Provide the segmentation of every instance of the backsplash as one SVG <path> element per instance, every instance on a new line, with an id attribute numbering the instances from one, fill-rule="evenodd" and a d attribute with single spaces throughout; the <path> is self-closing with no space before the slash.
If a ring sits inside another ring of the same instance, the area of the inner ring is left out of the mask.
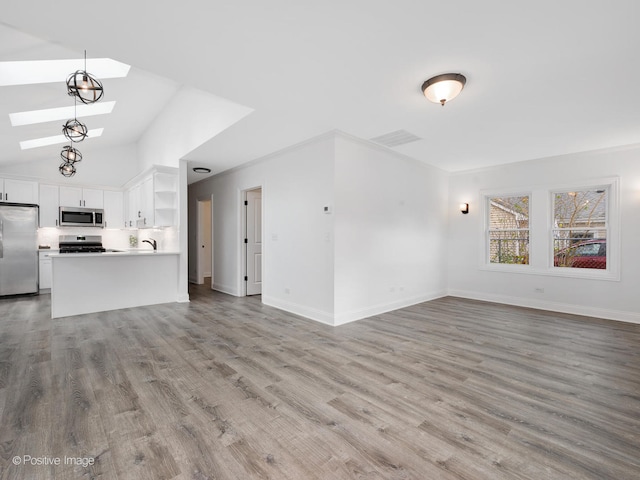
<path id="1" fill-rule="evenodd" d="M 59 235 L 101 235 L 103 246 L 108 249 L 125 250 L 137 247 L 132 247 L 130 243 L 130 236 L 138 237 L 137 248 L 146 249 L 151 249 L 150 245 L 146 243 L 142 243 L 142 240 L 152 238 L 156 240 L 158 244 L 158 250 L 163 251 L 179 251 L 179 245 L 178 231 L 177 227 L 160 228 L 130 229 L 108 229 L 88 227 L 66 227 L 62 228 L 38 228 L 38 246 L 48 246 L 54 250 L 59 249 Z"/>

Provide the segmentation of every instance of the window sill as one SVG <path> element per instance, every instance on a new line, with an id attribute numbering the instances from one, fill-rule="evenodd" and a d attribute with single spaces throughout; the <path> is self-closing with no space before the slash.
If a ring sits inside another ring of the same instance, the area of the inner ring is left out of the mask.
<path id="1" fill-rule="evenodd" d="M 536 275 L 558 277 L 588 279 L 592 280 L 615 281 L 620 281 L 620 276 L 619 272 L 613 272 L 609 270 L 587 269 L 582 269 L 566 267 L 549 267 L 545 268 L 535 267 L 531 265 L 511 264 L 481 264 L 479 267 L 480 270 L 515 274 Z"/>

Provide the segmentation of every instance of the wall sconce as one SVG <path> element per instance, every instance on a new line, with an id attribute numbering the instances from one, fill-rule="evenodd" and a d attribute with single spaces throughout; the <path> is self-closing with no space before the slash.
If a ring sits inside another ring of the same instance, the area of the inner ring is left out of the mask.
<path id="1" fill-rule="evenodd" d="M 469 204 L 467 203 L 461 203 L 460 206 L 460 210 L 462 214 L 468 214 L 469 212 Z"/>

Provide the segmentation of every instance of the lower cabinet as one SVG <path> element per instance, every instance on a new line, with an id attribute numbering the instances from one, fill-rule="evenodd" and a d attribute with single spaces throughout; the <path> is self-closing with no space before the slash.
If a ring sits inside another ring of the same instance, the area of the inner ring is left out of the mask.
<path id="1" fill-rule="evenodd" d="M 39 250 L 39 289 L 42 290 L 51 289 L 52 283 L 52 269 L 50 253 L 57 253 L 57 251 L 49 250 L 45 251 Z"/>

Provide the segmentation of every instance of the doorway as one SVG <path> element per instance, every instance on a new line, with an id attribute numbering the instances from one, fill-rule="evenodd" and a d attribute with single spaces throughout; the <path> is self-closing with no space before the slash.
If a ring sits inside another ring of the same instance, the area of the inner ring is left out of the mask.
<path id="1" fill-rule="evenodd" d="M 260 295 L 262 292 L 262 187 L 245 191 L 244 206 L 244 241 L 245 291 L 245 295 Z"/>
<path id="2" fill-rule="evenodd" d="M 197 256 L 197 284 L 208 283 L 208 287 L 213 286 L 213 241 L 212 202 L 212 198 L 198 200 L 198 209 Z"/>

